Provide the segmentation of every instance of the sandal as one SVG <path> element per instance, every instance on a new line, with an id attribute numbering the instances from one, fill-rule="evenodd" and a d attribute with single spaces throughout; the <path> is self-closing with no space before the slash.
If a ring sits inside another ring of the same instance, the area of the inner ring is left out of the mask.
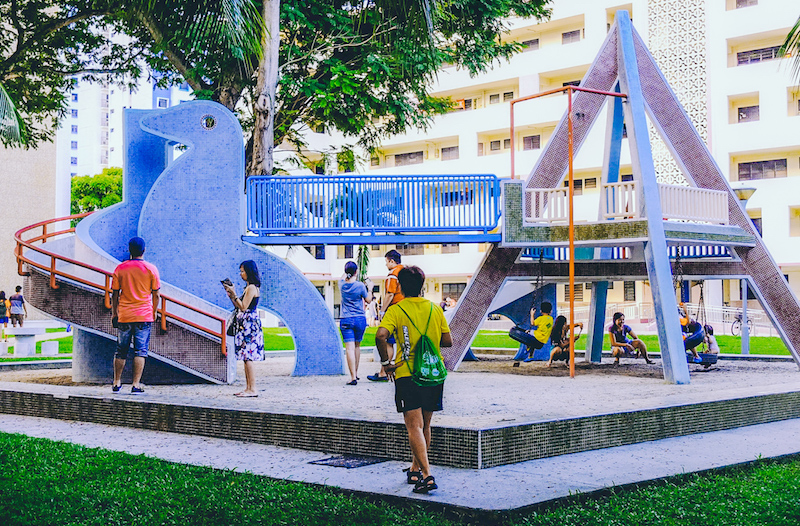
<path id="1" fill-rule="evenodd" d="M 412 484 L 417 485 L 422 479 L 422 475 L 421 471 L 414 471 L 410 468 L 406 468 L 403 470 L 407 475 L 407 484 Z"/>
<path id="2" fill-rule="evenodd" d="M 412 491 L 419 494 L 426 494 L 433 490 L 438 489 L 438 485 L 437 485 L 433 476 L 428 476 L 422 480 L 418 481 Z"/>

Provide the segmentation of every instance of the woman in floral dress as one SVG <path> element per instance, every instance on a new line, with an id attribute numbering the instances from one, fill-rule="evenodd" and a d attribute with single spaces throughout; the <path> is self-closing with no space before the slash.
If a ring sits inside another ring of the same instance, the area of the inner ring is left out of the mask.
<path id="1" fill-rule="evenodd" d="M 234 395 L 240 397 L 258 397 L 255 385 L 255 373 L 252 361 L 263 361 L 265 357 L 262 328 L 257 309 L 259 297 L 259 288 L 261 283 L 256 263 L 250 259 L 241 263 L 240 268 L 240 276 L 247 284 L 241 297 L 237 297 L 233 284 L 222 283 L 237 312 L 236 317 L 239 327 L 234 337 L 235 350 L 237 359 L 244 361 L 246 389 Z"/>

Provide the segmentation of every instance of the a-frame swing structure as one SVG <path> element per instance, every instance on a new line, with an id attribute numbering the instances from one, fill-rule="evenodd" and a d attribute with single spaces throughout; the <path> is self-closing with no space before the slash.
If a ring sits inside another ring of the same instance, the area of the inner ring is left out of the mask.
<path id="1" fill-rule="evenodd" d="M 608 282 L 612 280 L 650 280 L 665 380 L 679 385 L 690 382 L 677 310 L 669 247 L 706 247 L 707 256 L 682 262 L 683 279 L 744 279 L 755 295 L 800 366 L 800 305 L 733 191 L 624 10 L 619 12 L 597 57 L 581 83 L 581 87 L 604 92 L 616 91 L 626 96 L 610 98 L 598 223 L 576 225 L 574 232 L 575 245 L 591 259 L 573 259 L 576 280 L 593 282 L 586 360 L 599 362 L 605 330 L 604 321 Z M 524 257 L 526 248 L 566 247 L 567 227 L 548 221 L 548 207 L 553 209 L 568 168 L 568 119 L 573 121 L 574 150 L 576 154 L 604 107 L 607 97 L 577 91 L 572 106 L 572 119 L 563 117 L 526 181 L 506 181 L 503 187 L 503 241 L 491 247 L 460 300 L 450 325 L 455 346 L 443 350 L 448 368 L 457 369 L 487 312 L 512 312 L 509 304 L 499 305 L 495 299 L 508 298 L 515 281 L 531 282 L 543 273 L 547 287 L 568 277 L 567 261 L 548 261 L 542 264 Z M 648 130 L 648 118 L 660 135 L 686 179 L 689 186 L 660 185 L 657 180 Z M 621 184 L 619 176 L 623 123 L 626 127 L 634 178 L 630 184 Z M 682 213 L 680 206 L 689 204 L 710 212 L 698 218 Z M 630 258 L 614 258 L 611 248 L 628 247 Z"/>

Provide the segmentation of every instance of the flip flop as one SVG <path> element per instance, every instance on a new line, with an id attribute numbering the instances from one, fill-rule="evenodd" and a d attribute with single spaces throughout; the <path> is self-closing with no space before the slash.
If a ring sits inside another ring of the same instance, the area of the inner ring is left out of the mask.
<path id="1" fill-rule="evenodd" d="M 237 393 L 233 395 L 240 398 L 245 398 L 256 397 L 260 396 L 256 393 L 254 394 L 244 393 Z"/>

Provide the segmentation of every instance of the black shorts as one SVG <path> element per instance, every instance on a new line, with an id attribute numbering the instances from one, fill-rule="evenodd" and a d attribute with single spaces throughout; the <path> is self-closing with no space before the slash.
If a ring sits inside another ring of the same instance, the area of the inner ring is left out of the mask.
<path id="1" fill-rule="evenodd" d="M 528 347 L 535 350 L 542 349 L 544 345 L 544 342 L 542 342 L 535 338 L 532 338 L 531 343 L 528 344 Z"/>
<path id="2" fill-rule="evenodd" d="M 404 377 L 395 380 L 395 399 L 397 412 L 404 412 L 419 409 L 430 412 L 441 411 L 443 408 L 443 383 L 436 386 L 421 387 L 416 384 L 411 377 Z"/>

